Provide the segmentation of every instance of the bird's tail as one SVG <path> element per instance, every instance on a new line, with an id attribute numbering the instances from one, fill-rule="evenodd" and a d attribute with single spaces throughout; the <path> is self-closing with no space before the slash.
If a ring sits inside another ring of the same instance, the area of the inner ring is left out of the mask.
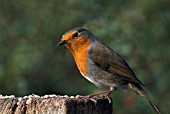
<path id="1" fill-rule="evenodd" d="M 129 83 L 128 86 L 128 87 L 136 93 L 139 94 L 139 95 L 144 97 L 150 104 L 158 114 L 162 114 L 158 107 L 154 104 L 153 100 L 152 102 L 148 95 L 142 87 L 138 84 Z"/>

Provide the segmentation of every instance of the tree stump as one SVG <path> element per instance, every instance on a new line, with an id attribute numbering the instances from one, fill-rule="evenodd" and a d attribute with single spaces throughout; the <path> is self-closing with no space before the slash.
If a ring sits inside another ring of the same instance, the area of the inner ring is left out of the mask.
<path id="1" fill-rule="evenodd" d="M 95 96 L 90 98 L 86 97 L 82 97 L 76 96 L 77 97 L 72 96 L 70 97 L 66 95 L 65 96 L 55 95 L 49 95 L 41 96 L 41 97 L 37 95 L 31 95 L 22 97 L 8 96 L 4 96 L 0 95 L 0 114 L 112 114 L 112 103 L 111 98 L 108 98 L 103 96 L 99 96 L 95 97 Z"/>

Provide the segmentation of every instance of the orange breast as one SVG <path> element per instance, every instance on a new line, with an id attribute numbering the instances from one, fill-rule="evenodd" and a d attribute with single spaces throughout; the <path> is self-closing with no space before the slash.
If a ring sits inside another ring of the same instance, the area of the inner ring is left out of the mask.
<path id="1" fill-rule="evenodd" d="M 74 58 L 78 68 L 81 73 L 83 73 L 84 76 L 88 76 L 87 66 L 88 54 L 88 50 L 86 49 L 82 49 L 81 52 L 79 52 L 75 53 Z"/>
<path id="2" fill-rule="evenodd" d="M 88 50 L 90 46 L 90 40 L 86 35 L 82 35 L 78 38 L 71 39 L 67 42 L 66 46 L 70 51 L 72 54 L 74 58 L 76 63 L 79 70 L 84 76 L 88 76 L 88 67 L 87 69 L 88 65 L 87 67 L 88 57 Z"/>
<path id="3" fill-rule="evenodd" d="M 88 50 L 90 46 L 90 41 L 88 38 L 88 41 L 84 42 L 82 45 L 77 47 L 76 45 L 76 47 L 72 47 L 70 50 L 72 54 L 74 57 L 76 63 L 79 70 L 84 76 L 88 76 L 88 67 L 87 69 L 88 65 L 87 67 L 88 57 Z"/>

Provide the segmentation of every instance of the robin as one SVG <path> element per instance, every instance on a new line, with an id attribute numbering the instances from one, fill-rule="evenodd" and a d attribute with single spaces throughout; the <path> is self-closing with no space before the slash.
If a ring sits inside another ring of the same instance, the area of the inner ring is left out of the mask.
<path id="1" fill-rule="evenodd" d="M 58 44 L 58 46 L 60 45 L 64 45 L 69 49 L 73 56 L 80 72 L 85 78 L 94 84 L 99 87 L 105 88 L 108 91 L 105 91 L 99 94 L 104 94 L 108 95 L 113 91 L 123 89 L 128 89 L 132 90 L 138 94 L 143 97 L 148 101 L 158 114 L 162 114 L 158 108 L 151 100 L 148 95 L 143 88 L 144 84 L 138 79 L 133 71 L 129 66 L 125 60 L 117 53 L 106 45 L 100 41 L 100 40 L 87 30 L 83 28 L 76 28 L 64 33 L 61 40 Z"/>

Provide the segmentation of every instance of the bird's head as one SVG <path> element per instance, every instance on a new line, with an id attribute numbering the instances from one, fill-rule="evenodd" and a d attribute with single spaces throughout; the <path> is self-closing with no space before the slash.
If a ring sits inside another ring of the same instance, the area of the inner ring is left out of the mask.
<path id="1" fill-rule="evenodd" d="M 57 46 L 61 45 L 65 45 L 71 52 L 76 51 L 81 48 L 82 49 L 83 47 L 87 47 L 89 46 L 91 41 L 92 41 L 93 37 L 93 36 L 88 30 L 81 28 L 75 28 L 77 29 L 73 29 L 63 34 L 62 37 L 61 41 L 59 42 Z"/>

